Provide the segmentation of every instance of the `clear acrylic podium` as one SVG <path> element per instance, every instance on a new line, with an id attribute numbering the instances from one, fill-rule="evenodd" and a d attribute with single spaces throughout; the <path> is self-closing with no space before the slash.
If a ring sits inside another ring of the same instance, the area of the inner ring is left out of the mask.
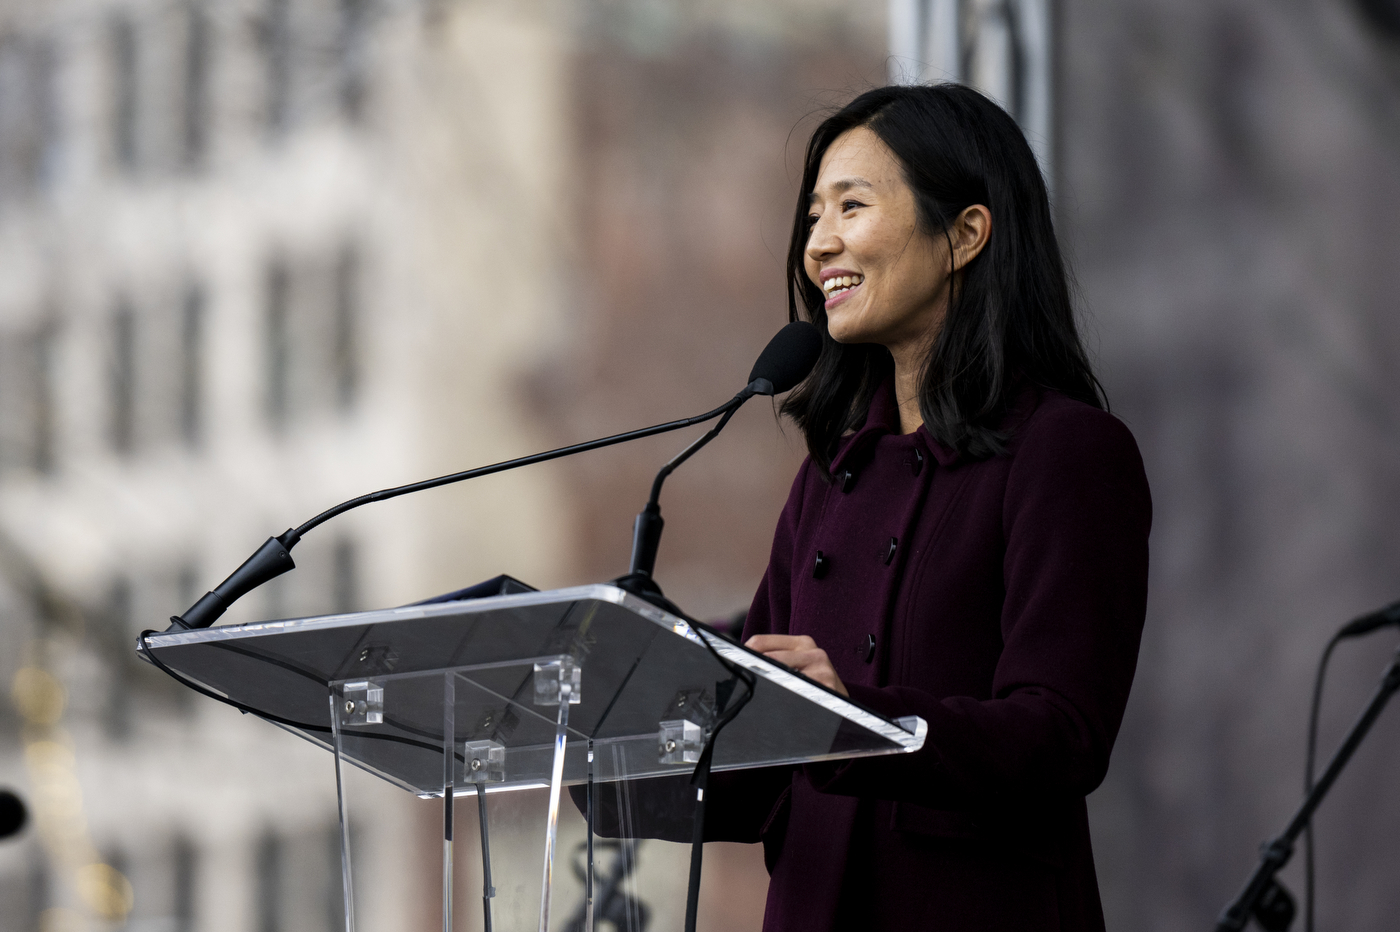
<path id="1" fill-rule="evenodd" d="M 492 885 L 486 800 L 499 792 L 534 787 L 548 790 L 540 880 L 539 930 L 594 928 L 595 825 L 589 824 L 582 869 L 583 907 L 576 915 L 551 917 L 560 808 L 574 805 L 564 786 L 586 785 L 584 816 L 594 818 L 594 793 L 605 785 L 618 801 L 666 776 L 690 774 L 718 717 L 733 674 L 714 655 L 753 673 L 753 697 L 714 739 L 713 770 L 718 771 L 911 752 L 922 747 L 926 725 L 918 718 L 891 722 L 732 642 L 609 584 L 364 612 L 159 634 L 147 637 L 147 647 L 162 664 L 190 680 L 247 707 L 335 754 L 347 932 L 354 926 L 348 818 L 342 767 L 351 764 L 419 796 L 444 799 L 444 930 L 452 921 L 454 798 L 475 794 L 480 818 L 485 922 L 490 929 Z M 627 825 L 622 831 L 644 836 L 646 825 Z"/>

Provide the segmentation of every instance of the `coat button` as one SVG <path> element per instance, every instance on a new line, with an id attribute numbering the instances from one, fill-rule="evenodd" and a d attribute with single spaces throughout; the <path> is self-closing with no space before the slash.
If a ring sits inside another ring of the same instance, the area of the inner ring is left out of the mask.
<path id="1" fill-rule="evenodd" d="M 855 475 L 851 470 L 847 469 L 838 477 L 840 482 L 840 488 L 843 493 L 849 493 L 853 487 L 855 482 Z"/>
<path id="2" fill-rule="evenodd" d="M 924 457 L 922 452 L 919 448 L 915 447 L 912 452 L 912 457 L 908 462 L 912 472 L 915 477 L 919 476 L 922 470 L 924 463 Z"/>
<path id="3" fill-rule="evenodd" d="M 864 662 L 868 664 L 872 662 L 875 656 L 876 644 L 876 637 L 872 634 L 868 634 L 864 642 L 857 652 L 862 653 Z"/>
<path id="4" fill-rule="evenodd" d="M 897 548 L 897 538 L 891 537 L 886 551 L 883 556 L 883 562 L 886 566 L 890 565 L 895 555 Z"/>
<path id="5" fill-rule="evenodd" d="M 825 577 L 830 567 L 830 560 L 824 556 L 823 551 L 817 550 L 815 558 L 813 572 L 813 578 L 820 579 Z"/>

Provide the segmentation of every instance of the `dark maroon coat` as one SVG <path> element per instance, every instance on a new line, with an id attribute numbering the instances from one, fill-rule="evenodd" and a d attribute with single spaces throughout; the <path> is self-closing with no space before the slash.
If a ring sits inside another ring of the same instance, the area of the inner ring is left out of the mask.
<path id="1" fill-rule="evenodd" d="M 1103 922 L 1083 798 L 1104 778 L 1133 677 L 1145 611 L 1151 503 L 1140 456 L 1129 430 L 1113 416 L 1055 393 L 1026 390 L 1004 427 L 1011 431 L 1007 455 L 979 461 L 963 458 L 933 441 L 925 429 L 901 436 L 889 385 L 878 393 L 863 427 L 844 442 L 827 481 L 810 459 L 802 465 L 779 521 L 769 563 L 743 633 L 807 634 L 826 650 L 853 700 L 890 718 L 918 714 L 928 723 L 927 743 L 915 754 L 714 777 L 707 837 L 763 843 L 771 877 L 764 932 L 844 930 L 1102 930 Z"/>

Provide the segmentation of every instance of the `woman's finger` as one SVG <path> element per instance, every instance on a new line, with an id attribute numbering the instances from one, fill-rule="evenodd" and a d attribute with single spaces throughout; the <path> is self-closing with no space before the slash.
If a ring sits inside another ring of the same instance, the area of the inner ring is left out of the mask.
<path id="1" fill-rule="evenodd" d="M 792 669 L 825 686 L 843 695 L 847 695 L 847 691 L 834 669 L 826 652 L 818 648 L 806 650 L 781 650 L 765 652 L 765 656 Z"/>
<path id="2" fill-rule="evenodd" d="M 780 650 L 788 651 L 816 649 L 815 640 L 808 636 L 800 636 L 765 634 L 752 636 L 744 645 L 750 649 L 765 654 Z"/>

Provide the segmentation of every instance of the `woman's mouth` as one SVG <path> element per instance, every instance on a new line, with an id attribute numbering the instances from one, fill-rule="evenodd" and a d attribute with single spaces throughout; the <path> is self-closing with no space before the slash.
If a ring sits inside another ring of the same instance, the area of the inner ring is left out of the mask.
<path id="1" fill-rule="evenodd" d="M 825 280 L 822 284 L 823 289 L 827 296 L 825 306 L 828 310 L 839 303 L 864 281 L 864 276 L 859 274 L 835 276 Z"/>

